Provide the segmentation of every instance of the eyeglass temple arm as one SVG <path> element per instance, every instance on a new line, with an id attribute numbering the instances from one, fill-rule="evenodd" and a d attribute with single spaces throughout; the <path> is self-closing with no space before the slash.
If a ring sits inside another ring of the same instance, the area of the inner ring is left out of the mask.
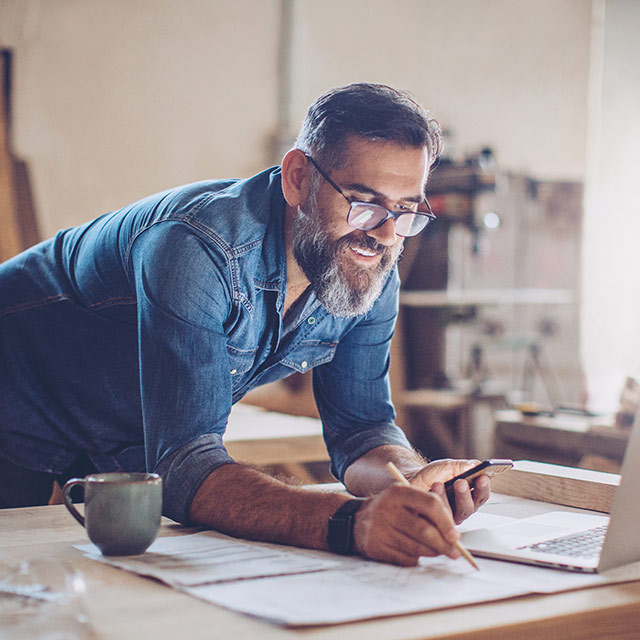
<path id="1" fill-rule="evenodd" d="M 305 155 L 307 158 L 321 175 L 322 175 L 324 179 L 328 181 L 331 186 L 342 195 L 346 197 L 340 188 L 330 177 L 316 162 L 310 155 L 305 153 Z"/>
<path id="2" fill-rule="evenodd" d="M 433 212 L 426 197 L 425 197 L 422 202 L 418 205 L 417 212 L 428 215 L 434 219 L 437 217 Z"/>
<path id="3" fill-rule="evenodd" d="M 329 176 L 316 162 L 311 155 L 304 153 L 306 157 L 316 169 L 331 186 L 346 199 L 349 200 L 342 191 L 341 189 Z M 425 196 L 423 200 L 418 206 L 417 211 L 418 212 L 428 215 L 434 219 L 437 217 L 435 216 Z"/>

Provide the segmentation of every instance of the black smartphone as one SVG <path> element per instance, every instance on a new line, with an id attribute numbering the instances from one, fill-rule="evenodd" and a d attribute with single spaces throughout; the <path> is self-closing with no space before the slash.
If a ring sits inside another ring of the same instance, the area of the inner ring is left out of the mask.
<path id="1" fill-rule="evenodd" d="M 513 467 L 513 461 L 508 459 L 488 459 L 454 477 L 444 484 L 449 503 L 454 510 L 455 506 L 454 484 L 457 479 L 465 479 L 470 482 L 480 475 L 484 474 L 490 477 L 507 470 Z"/>

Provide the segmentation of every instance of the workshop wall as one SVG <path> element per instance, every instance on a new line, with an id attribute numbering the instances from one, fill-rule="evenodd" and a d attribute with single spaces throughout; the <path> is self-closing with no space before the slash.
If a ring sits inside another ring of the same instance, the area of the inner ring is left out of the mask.
<path id="1" fill-rule="evenodd" d="M 321 3 L 302 0 L 109 0 L 4 0 L 0 5 L 0 46 L 13 51 L 12 134 L 14 152 L 29 165 L 37 213 L 43 237 L 160 189 L 207 177 L 244 177 L 278 161 L 281 149 L 293 138 L 309 102 L 328 87 L 359 80 L 384 82 L 412 90 L 451 133 L 450 150 L 464 153 L 489 144 L 502 167 L 544 179 L 583 180 L 584 172 L 591 9 L 591 0 L 447 0 L 326 0 Z"/>

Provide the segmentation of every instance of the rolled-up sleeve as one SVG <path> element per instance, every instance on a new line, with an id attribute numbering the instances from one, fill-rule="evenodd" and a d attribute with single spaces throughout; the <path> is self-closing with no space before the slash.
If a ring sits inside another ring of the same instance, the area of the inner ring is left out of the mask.
<path id="1" fill-rule="evenodd" d="M 235 462 L 227 453 L 222 441 L 222 436 L 216 433 L 209 433 L 196 438 L 172 453 L 164 457 L 156 467 L 154 471 L 160 474 L 163 479 L 163 511 L 166 516 L 183 523 L 189 523 L 189 507 L 199 487 L 213 470 L 223 465 Z"/>
<path id="2" fill-rule="evenodd" d="M 161 473 L 164 484 L 164 514 L 180 522 L 187 522 L 190 504 L 199 487 L 209 473 L 219 466 L 231 462 L 222 442 L 231 406 L 231 384 L 223 323 L 228 314 L 231 296 L 226 283 L 224 255 L 185 223 L 166 221 L 149 228 L 135 241 L 131 254 L 131 263 L 138 303 L 139 362 L 146 468 Z"/>
<path id="3" fill-rule="evenodd" d="M 373 448 L 384 445 L 396 445 L 411 449 L 410 445 L 404 433 L 395 423 L 395 413 L 391 399 L 389 379 L 390 346 L 394 331 L 398 308 L 399 279 L 395 270 L 389 277 L 381 295 L 370 312 L 354 325 L 340 341 L 332 361 L 313 370 L 315 398 L 323 424 L 325 441 L 331 458 L 332 472 L 342 482 L 346 470 L 355 460 Z"/>

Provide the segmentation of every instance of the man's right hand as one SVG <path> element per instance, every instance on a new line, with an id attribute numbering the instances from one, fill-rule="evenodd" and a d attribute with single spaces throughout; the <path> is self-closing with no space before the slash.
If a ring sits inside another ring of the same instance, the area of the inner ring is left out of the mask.
<path id="1" fill-rule="evenodd" d="M 355 515 L 354 530 L 355 550 L 362 555 L 371 559 L 406 566 L 415 566 L 420 556 L 435 556 L 443 554 L 453 559 L 460 558 L 460 553 L 454 543 L 461 537 L 456 529 L 450 509 L 440 496 L 434 493 L 413 487 L 393 484 L 380 493 L 368 499 Z"/>

